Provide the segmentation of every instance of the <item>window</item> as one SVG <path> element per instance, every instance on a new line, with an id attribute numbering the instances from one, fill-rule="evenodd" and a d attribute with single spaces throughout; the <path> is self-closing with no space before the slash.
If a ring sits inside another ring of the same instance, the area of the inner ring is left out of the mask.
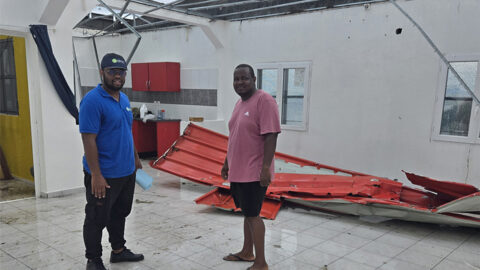
<path id="1" fill-rule="evenodd" d="M 8 38 L 6 39 L 0 39 L 0 113 L 19 115 L 18 114 L 17 88 L 16 81 L 15 62 L 14 55 L 13 38 Z"/>
<path id="2" fill-rule="evenodd" d="M 303 62 L 297 63 L 282 63 L 262 64 L 256 65 L 257 71 L 257 87 L 271 94 L 276 100 L 279 107 L 279 111 L 281 119 L 282 128 L 302 130 L 306 130 L 307 114 L 307 109 L 308 91 L 310 68 L 310 63 Z"/>
<path id="3" fill-rule="evenodd" d="M 480 115 L 478 112 L 478 106 L 471 95 L 461 84 L 451 70 L 444 65 L 441 72 L 441 85 L 437 104 L 436 123 L 434 123 L 434 138 L 436 139 L 470 143 L 480 143 Z M 455 70 L 470 89 L 479 97 L 479 63 L 480 57 L 465 56 L 461 57 L 457 56 L 455 57 L 449 57 L 451 61 L 450 64 Z"/>

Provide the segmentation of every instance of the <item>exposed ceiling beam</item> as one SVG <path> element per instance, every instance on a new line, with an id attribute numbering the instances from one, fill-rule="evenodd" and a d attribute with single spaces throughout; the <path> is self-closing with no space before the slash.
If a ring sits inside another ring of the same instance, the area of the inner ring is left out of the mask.
<path id="1" fill-rule="evenodd" d="M 159 26 L 164 25 L 169 23 L 173 23 L 170 21 L 161 21 L 159 22 L 158 22 L 146 24 L 141 25 L 137 26 L 134 27 L 135 30 L 140 30 L 145 29 L 151 27 Z M 113 31 L 113 33 L 120 33 L 128 31 L 128 29 L 121 29 Z"/>
<path id="2" fill-rule="evenodd" d="M 275 5 L 270 6 L 266 7 L 259 8 L 246 10 L 235 12 L 225 14 L 221 14 L 213 17 L 218 18 L 219 18 L 231 16 L 248 13 L 267 10 L 277 8 L 292 6 L 300 4 L 310 3 L 315 2 L 319 2 L 319 0 L 303 0 L 301 1 L 294 1 L 292 2 Z"/>
<path id="3" fill-rule="evenodd" d="M 189 12 L 191 10 L 203 10 L 207 9 L 220 8 L 238 6 L 248 4 L 256 3 L 260 3 L 263 1 L 255 0 L 248 0 L 244 1 L 239 1 L 231 3 L 218 4 L 214 5 L 207 5 L 199 7 L 189 8 L 188 7 Z"/>
<path id="4" fill-rule="evenodd" d="M 223 44 L 219 39 L 213 32 L 210 26 L 211 20 L 207 18 L 196 16 L 165 9 L 160 9 L 148 13 L 148 17 L 177 22 L 189 25 L 199 26 L 206 35 L 217 49 L 223 48 Z M 133 0 L 129 5 L 126 10 L 126 12 L 139 15 L 140 16 L 145 15 L 147 11 L 151 10 L 151 6 L 148 6 L 143 4 L 139 4 L 137 0 Z M 125 3 L 124 0 L 105 0 L 104 2 L 112 8 L 121 10 Z"/>
<path id="5" fill-rule="evenodd" d="M 152 22 L 146 19 L 142 16 L 138 16 L 135 18 L 137 18 L 149 24 L 152 23 Z"/>
<path id="6" fill-rule="evenodd" d="M 122 18 L 123 14 L 124 14 L 125 10 L 129 4 L 131 0 L 126 0 L 125 4 L 124 5 L 119 14 L 118 13 L 119 18 Z M 115 26 L 121 21 L 119 20 L 114 20 L 114 23 L 102 30 L 101 30 L 102 32 L 107 30 L 111 28 L 115 28 Z"/>
<path id="7" fill-rule="evenodd" d="M 162 8 L 167 8 L 173 5 L 180 4 L 180 3 L 186 1 L 184 0 L 178 0 L 167 4 L 155 5 L 154 6 L 156 7 L 146 12 L 147 13 L 149 13 Z"/>
<path id="8" fill-rule="evenodd" d="M 134 2 L 145 5 L 145 6 L 154 7 L 144 12 L 144 14 L 148 14 L 154 11 L 161 9 L 165 9 L 187 14 L 192 15 L 213 19 L 213 17 L 207 13 L 203 13 L 195 11 L 190 11 L 186 9 L 180 7 L 172 6 L 176 3 L 179 3 L 184 1 L 185 0 L 180 0 L 167 4 L 162 4 L 154 2 L 152 2 L 148 0 L 133 0 Z"/>
<path id="9" fill-rule="evenodd" d="M 292 13 L 288 11 L 284 12 L 272 13 L 271 14 L 265 15 L 259 15 L 247 17 L 243 17 L 232 19 L 230 20 L 233 21 L 241 21 L 245 20 L 254 19 L 264 18 L 278 16 L 283 15 L 287 15 Z"/>
<path id="10" fill-rule="evenodd" d="M 145 12 L 145 14 L 163 8 L 167 8 L 172 5 L 183 2 L 185 0 L 180 0 L 174 1 L 170 3 L 166 4 L 155 2 L 151 0 L 132 0 L 135 2 L 148 6 L 153 7 L 153 8 Z"/>
<path id="11" fill-rule="evenodd" d="M 111 14 L 112 14 L 126 26 L 131 32 L 137 36 L 137 39 L 131 52 L 126 60 L 127 65 L 130 61 L 139 44 L 142 37 L 141 36 L 133 27 L 118 14 L 109 6 L 102 0 L 97 0 L 98 2 L 108 10 L 109 10 Z M 126 1 L 128 2 L 124 2 L 125 7 L 121 9 L 122 11 L 123 12 L 128 4 L 129 4 L 130 0 Z M 95 34 L 92 38 L 95 47 L 95 36 Z M 98 60 L 98 56 L 97 59 L 97 63 L 100 64 Z M 98 49 L 95 48 L 96 53 Z"/>
<path id="12" fill-rule="evenodd" d="M 201 5 L 211 3 L 218 2 L 221 0 L 205 0 L 207 1 L 203 1 L 192 3 L 181 4 L 175 5 L 178 7 L 185 7 L 197 5 Z"/>
<path id="13" fill-rule="evenodd" d="M 360 2 L 356 2 L 341 4 L 336 4 L 332 7 L 335 8 L 343 8 L 353 6 L 355 6 L 367 4 L 371 4 L 381 2 L 386 2 L 390 0 L 367 0 Z M 303 10 L 306 12 L 321 10 L 328 8 L 325 6 L 322 7 L 310 8 Z"/>
<path id="14" fill-rule="evenodd" d="M 143 4 L 139 4 L 137 0 L 133 0 L 127 8 L 126 12 L 139 15 L 140 16 L 144 15 L 144 16 L 156 18 L 166 20 L 174 21 L 186 24 L 195 25 L 202 25 L 210 23 L 210 19 L 204 17 L 196 16 L 164 9 L 160 9 L 149 13 L 147 13 L 151 8 L 151 6 L 147 6 Z M 105 0 L 104 2 L 112 8 L 117 9 L 121 9 L 126 2 L 123 0 Z"/>
<path id="15" fill-rule="evenodd" d="M 108 18 L 112 18 L 113 15 L 109 14 L 109 15 L 96 16 L 92 15 L 92 17 L 87 19 L 85 19 L 81 21 L 76 25 L 72 28 L 77 28 L 91 21 L 93 21 L 99 19 Z"/>

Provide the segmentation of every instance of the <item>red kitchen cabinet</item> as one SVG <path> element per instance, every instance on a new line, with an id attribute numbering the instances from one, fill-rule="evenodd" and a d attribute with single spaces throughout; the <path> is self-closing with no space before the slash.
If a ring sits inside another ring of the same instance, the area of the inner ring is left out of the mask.
<path id="1" fill-rule="evenodd" d="M 174 62 L 154 62 L 150 63 L 131 63 L 132 90 L 137 91 L 155 91 L 176 92 L 180 92 L 180 63 Z"/>
<path id="2" fill-rule="evenodd" d="M 147 152 L 152 152 L 156 151 L 156 126 L 155 122 L 150 122 L 144 123 L 139 120 L 134 120 L 132 126 L 132 131 L 134 142 L 135 147 L 138 153 Z"/>
<path id="3" fill-rule="evenodd" d="M 169 119 L 167 120 L 150 120 L 145 123 L 140 120 L 134 120 L 132 127 L 132 132 L 135 146 L 138 153 L 157 152 L 157 156 L 161 156 L 178 138 L 180 135 L 180 119 Z"/>
<path id="4" fill-rule="evenodd" d="M 148 63 L 132 63 L 131 65 L 132 87 L 133 91 L 149 91 L 148 83 L 149 81 L 149 76 Z"/>

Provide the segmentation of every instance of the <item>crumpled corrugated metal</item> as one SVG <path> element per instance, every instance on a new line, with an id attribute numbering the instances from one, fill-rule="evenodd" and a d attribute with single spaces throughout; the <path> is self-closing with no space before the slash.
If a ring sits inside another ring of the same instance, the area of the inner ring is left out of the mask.
<path id="1" fill-rule="evenodd" d="M 275 177 L 268 188 L 260 216 L 274 220 L 284 201 L 288 201 L 314 209 L 331 211 L 355 215 L 378 216 L 413 221 L 475 227 L 480 227 L 480 192 L 476 187 L 461 183 L 436 180 L 406 172 L 407 178 L 414 184 L 424 188 L 411 187 L 387 178 L 374 176 L 321 164 L 277 152 L 275 156 Z M 229 182 L 222 179 L 220 173 L 227 151 L 228 137 L 190 123 L 185 131 L 166 153 L 150 165 L 155 168 L 195 182 L 217 187 L 211 191 L 196 199 L 196 203 L 209 205 L 228 210 L 241 211 L 235 207 L 229 191 Z"/>

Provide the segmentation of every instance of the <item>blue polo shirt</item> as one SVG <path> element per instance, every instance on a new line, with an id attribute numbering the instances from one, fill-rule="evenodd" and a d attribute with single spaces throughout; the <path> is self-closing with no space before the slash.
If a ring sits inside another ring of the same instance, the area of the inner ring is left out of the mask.
<path id="1" fill-rule="evenodd" d="M 133 147 L 132 127 L 133 117 L 128 98 L 124 93 L 120 92 L 120 97 L 118 102 L 103 89 L 100 84 L 98 86 L 87 93 L 80 103 L 79 120 L 79 125 L 80 133 L 90 133 L 97 134 L 96 141 L 98 152 L 99 164 L 102 175 L 106 178 L 115 178 L 127 176 L 133 173 L 135 169 L 134 146 Z M 91 173 L 84 155 L 83 160 L 84 169 L 89 173 Z"/>

